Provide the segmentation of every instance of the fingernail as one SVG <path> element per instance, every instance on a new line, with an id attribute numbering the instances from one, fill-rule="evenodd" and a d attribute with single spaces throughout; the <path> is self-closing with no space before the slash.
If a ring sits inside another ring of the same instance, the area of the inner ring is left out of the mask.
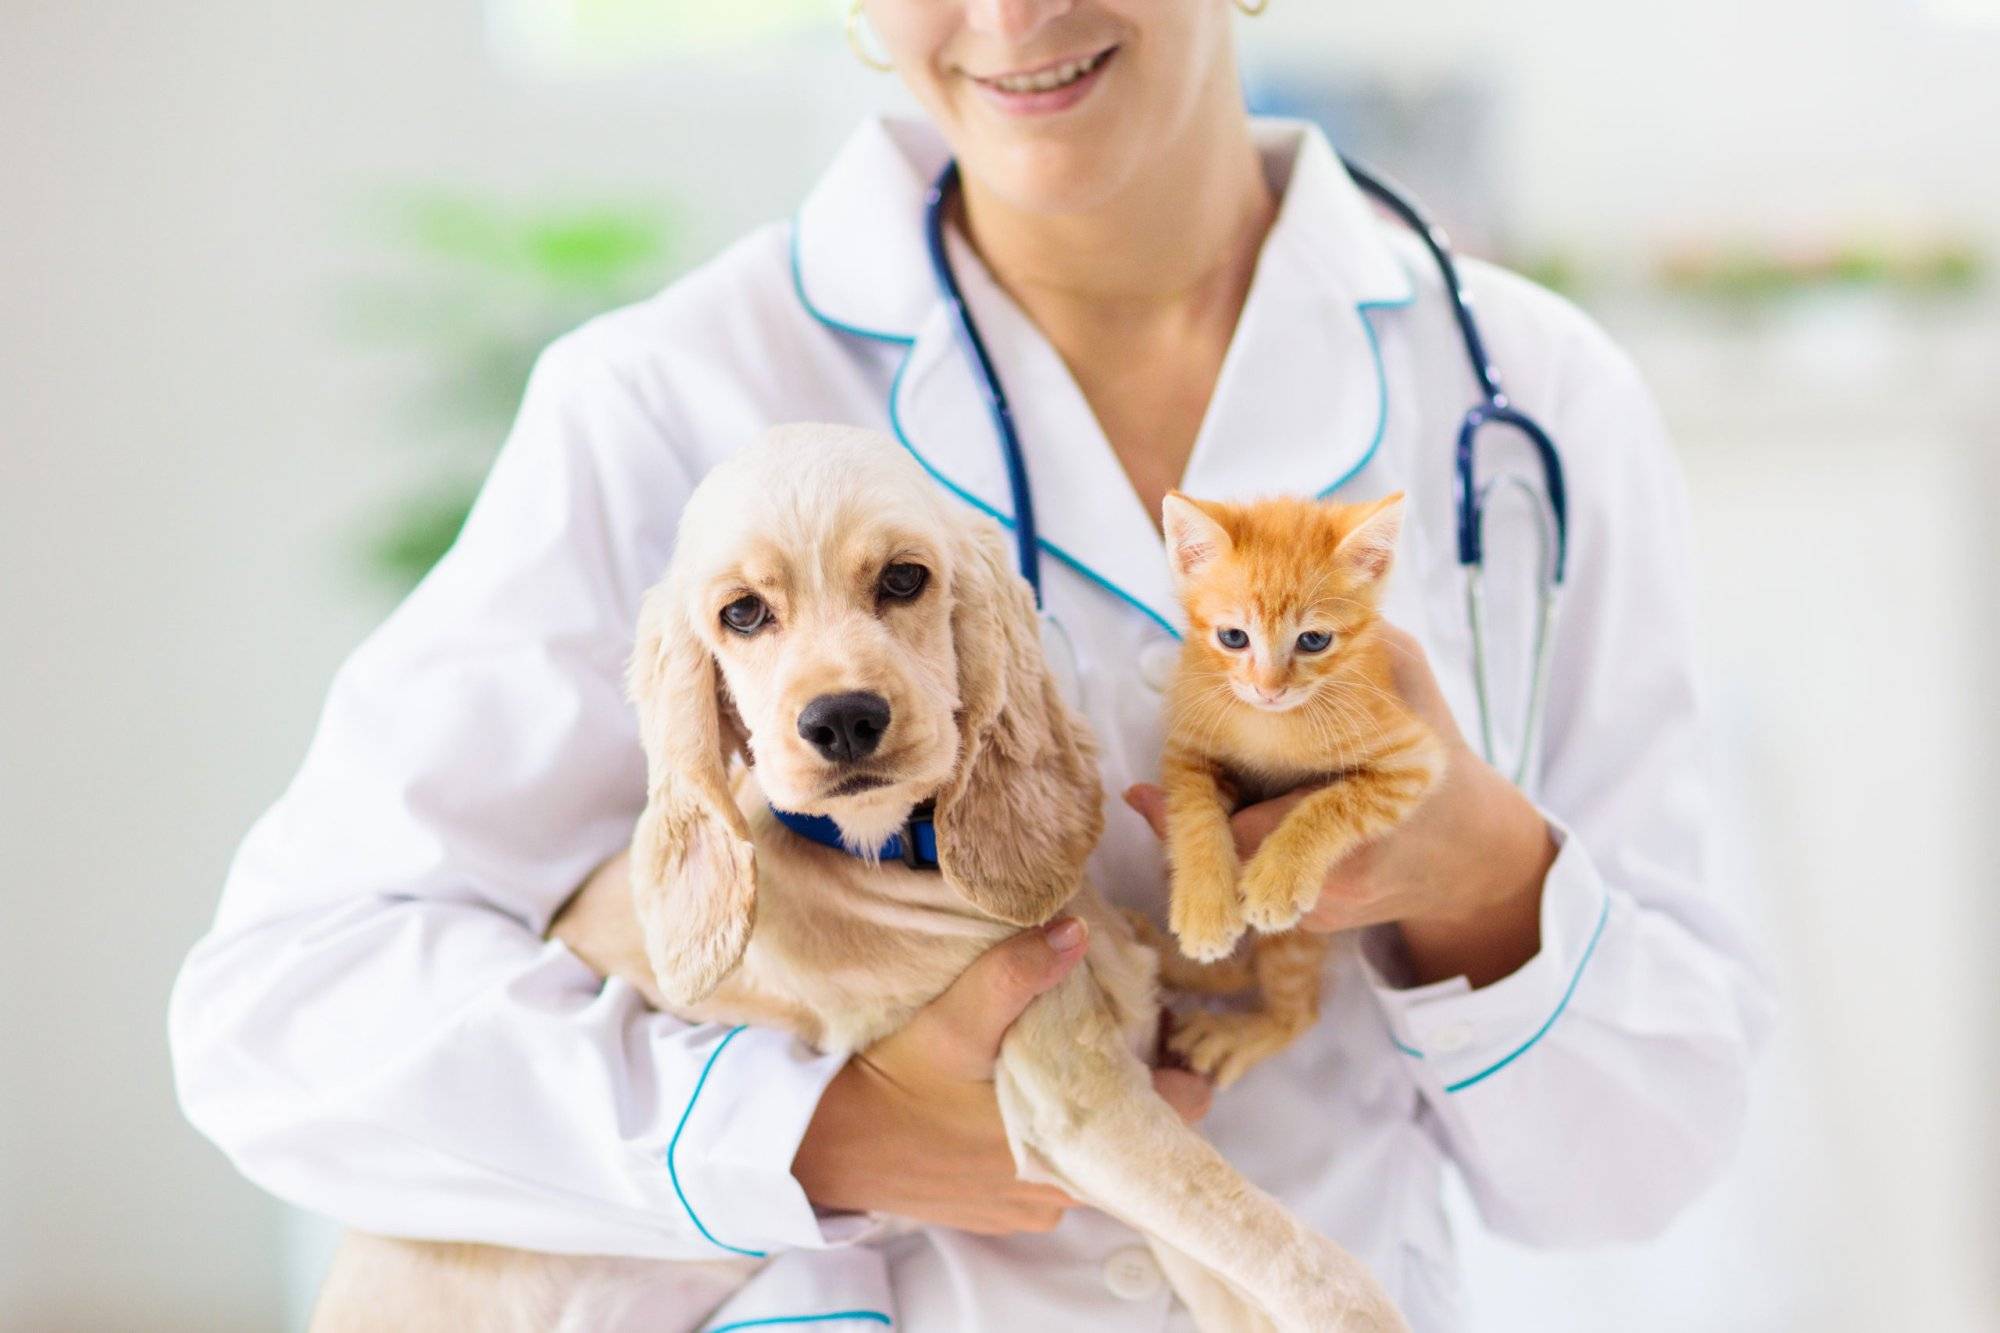
<path id="1" fill-rule="evenodd" d="M 1066 916 L 1058 919 L 1045 928 L 1045 940 L 1057 954 L 1068 954 L 1082 945 L 1087 936 L 1087 929 L 1081 920 L 1072 916 Z"/>

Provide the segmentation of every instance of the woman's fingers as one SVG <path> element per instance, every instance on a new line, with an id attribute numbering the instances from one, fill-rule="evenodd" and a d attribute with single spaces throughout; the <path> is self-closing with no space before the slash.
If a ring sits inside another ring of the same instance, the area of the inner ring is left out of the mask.
<path id="1" fill-rule="evenodd" d="M 1388 652 L 1395 689 L 1408 708 L 1448 743 L 1463 743 L 1454 718 L 1432 671 L 1425 650 L 1415 637 L 1400 629 L 1385 624 L 1380 631 Z"/>
<path id="2" fill-rule="evenodd" d="M 1270 800 L 1247 806 L 1232 817 L 1231 824 L 1240 858 L 1249 858 L 1296 804 L 1312 791 L 1317 789 L 1316 785 L 1299 789 Z M 1165 801 L 1163 790 L 1154 784 L 1136 784 L 1125 791 L 1124 798 L 1128 805 L 1144 817 L 1157 836 L 1164 839 L 1166 824 Z"/>
<path id="3" fill-rule="evenodd" d="M 1030 1002 L 1060 982 L 1085 955 L 1089 931 L 1080 919 L 1063 915 L 1042 928 L 1026 930 L 992 947 L 913 1019 L 904 1033 L 927 1040 L 937 1069 L 959 1079 L 989 1079 L 1004 1034 Z"/>
<path id="4" fill-rule="evenodd" d="M 1019 1187 L 1021 1202 L 1035 1205 L 1065 1208 L 1080 1206 L 1080 1202 L 1058 1186 L 1043 1183 L 1021 1181 Z"/>
<path id="5" fill-rule="evenodd" d="M 1213 1087 L 1206 1079 L 1188 1070 L 1169 1068 L 1153 1070 L 1152 1081 L 1157 1092 L 1189 1124 L 1197 1123 L 1208 1113 L 1213 1099 Z"/>
<path id="6" fill-rule="evenodd" d="M 1004 1032 L 1034 998 L 1059 983 L 1082 960 L 1089 934 L 1079 919 L 1063 916 L 1042 929 L 1021 932 L 993 946 L 905 1026 L 851 1059 L 827 1085 L 794 1157 L 791 1171 L 814 1203 L 831 1209 L 892 1213 L 942 1225 L 990 1232 L 1047 1229 L 1073 1201 L 1059 1189 L 1019 1182 L 992 1083 L 995 1057 Z"/>
<path id="7" fill-rule="evenodd" d="M 943 1223 L 955 1229 L 988 1236 L 1005 1236 L 1026 1233 L 1045 1233 L 1055 1230 L 1067 1210 L 1060 1207 L 1007 1205 L 980 1209 L 957 1221 Z"/>
<path id="8" fill-rule="evenodd" d="M 1127 804 L 1145 819 L 1157 837 L 1164 839 L 1166 827 L 1165 800 L 1163 789 L 1154 784 L 1142 783 L 1128 788 L 1123 795 Z"/>
<path id="9" fill-rule="evenodd" d="M 1313 784 L 1243 808 L 1232 817 L 1231 826 L 1239 857 L 1246 861 L 1255 854 L 1264 841 L 1305 797 L 1318 789 L 1320 784 Z"/>

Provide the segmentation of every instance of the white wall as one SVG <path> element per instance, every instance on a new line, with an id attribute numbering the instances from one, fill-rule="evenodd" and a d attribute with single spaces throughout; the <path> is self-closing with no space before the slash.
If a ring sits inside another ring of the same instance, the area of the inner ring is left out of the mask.
<path id="1" fill-rule="evenodd" d="M 356 527 L 402 476 L 374 366 L 335 335 L 337 297 L 362 208 L 383 186 L 443 179 L 533 199 L 560 188 L 582 197 L 698 199 L 697 245 L 783 211 L 853 112 L 822 116 L 718 76 L 647 88 L 552 89 L 509 84 L 484 63 L 476 5 L 153 3 L 0 7 L 0 721 L 0 875 L 8 929 L 0 1082 L 0 1327 L 19 1328 L 269 1329 L 281 1304 L 282 1215 L 182 1123 L 172 1099 L 164 1042 L 164 997 L 179 959 L 208 919 L 233 845 L 297 764 L 333 666 L 385 607 L 352 570 Z"/>
<path id="2" fill-rule="evenodd" d="M 407 465 L 388 442 L 378 376 L 333 331 L 358 206 L 385 184 L 442 179 L 536 199 L 549 191 L 691 200 L 700 245 L 785 211 L 858 110 L 887 86 L 849 64 L 830 30 L 823 53 L 598 85 L 512 82 L 483 60 L 476 3 L 259 6 L 243 0 L 103 0 L 90 7 L 18 0 L 0 8 L 0 827 L 9 953 L 0 977 L 0 1322 L 11 1328 L 267 1329 L 281 1308 L 280 1214 L 183 1125 L 171 1101 L 161 1016 L 173 968 L 206 919 L 235 841 L 295 765 L 332 667 L 383 607 L 352 575 L 346 543 Z M 1916 206 L 2000 234 L 1993 38 L 1920 36 L 1900 0 L 1748 5 L 1696 0 L 1660 16 L 1577 1 L 1370 7 L 1278 0 L 1251 33 L 1300 55 L 1421 78 L 1449 56 L 1494 50 L 1521 79 L 1505 100 L 1517 219 L 1551 237 L 1630 238 L 1788 217 L 1856 219 Z M 1812 844 L 1825 815 L 1800 823 L 1807 846 L 1783 884 L 1846 893 L 1787 920 L 1813 958 L 1812 1039 L 1776 1066 L 1784 1111 L 1814 1112 L 1821 1093 L 1845 1099 L 1819 1132 L 1851 1155 L 1815 1169 L 1859 1173 L 1863 1203 L 1903 1233 L 1898 1275 L 1931 1275 L 1950 1300 L 1964 1287 L 1969 1230 L 1941 1208 L 1967 1191 L 1949 1179 L 1980 1097 L 1946 1075 L 1961 1027 L 1929 1025 L 1936 1011 L 1992 1013 L 1988 994 L 1962 988 L 1935 898 L 1874 969 L 1884 934 L 1864 866 L 1897 901 L 1969 873 L 1954 861 L 1912 887 L 1888 839 L 1858 860 Z M 1795 423 L 1735 433 L 1696 471 L 1720 554 L 1710 586 L 1726 606 L 1738 560 L 1753 586 L 1782 589 L 1817 578 L 1814 550 L 1843 543 L 1874 473 L 1829 476 Z M 1893 547 L 1914 591 L 1893 686 L 1938 661 L 1912 731 L 1880 730 L 1869 762 L 1908 766 L 1896 809 L 1965 845 L 1971 820 L 1921 798 L 1961 768 L 1922 762 L 1949 741 L 1971 651 L 1934 604 L 1967 594 L 1926 580 L 1969 519 L 1932 523 L 1928 505 L 1965 500 L 1941 454 L 1904 477 L 1898 508 L 1923 511 L 1920 538 Z M 1870 792 L 1839 783 L 1842 709 L 1881 677 L 1833 674 L 1791 691 L 1801 637 L 1752 615 L 1717 627 L 1778 634 L 1740 663 L 1749 690 L 1778 709 L 1759 780 L 1804 810 L 1838 809 L 1838 828 L 1881 814 Z M 1925 1150 L 1905 1160 L 1872 1111 L 1871 1062 L 1828 1070 L 1827 1052 L 1864 1033 L 1897 1073 L 1950 1094 L 1917 1110 Z M 1749 1236 L 1794 1279 L 1827 1254 L 1802 1241 Z M 1766 488 L 1797 475 L 1810 479 L 1780 529 L 1767 528 Z M 1664 1260 L 1636 1258 L 1626 1283 L 1634 1301 L 1673 1278 Z M 1873 436 L 1877 468 L 1889 451 L 1970 438 L 1945 432 Z M 1560 1302 L 1575 1270 L 1503 1269 Z M 1705 1254 L 1748 1214 L 1734 1213 L 1676 1254 Z M 1823 595 L 1804 628 L 1824 633 L 1845 603 Z M 1697 376 L 1669 406 L 1699 403 L 1711 381 Z M 1766 529 L 1811 544 L 1766 548 Z M 1813 781 L 1787 786 L 1807 752 Z"/>
<path id="3" fill-rule="evenodd" d="M 1722 760 L 1724 872 L 1739 880 L 1767 939 L 1783 1005 L 1737 1167 L 1657 1244 L 1547 1257 L 1467 1234 L 1466 1247 L 1484 1333 L 1615 1328 L 1625 1333 L 1704 1329 L 1982 1333 L 2000 1319 L 2000 1287 L 1991 1255 L 2000 1185 L 1992 1152 L 1994 1027 L 2000 1003 L 1989 965 L 1996 844 L 1980 816 L 1998 794 L 1990 761 L 2000 717 L 1970 706 L 1996 662 L 1993 518 L 2000 502 L 1988 441 L 2000 430 L 2000 394 L 1980 364 L 2000 339 L 2000 319 L 1952 327 L 1917 309 L 1867 303 L 1732 332 L 1629 309 L 1607 312 L 1665 394 L 1695 502 L 1705 651 Z"/>
<path id="4" fill-rule="evenodd" d="M 2000 238 L 2000 25 L 1948 25 L 1920 0 L 1686 0 L 1674 5 L 1631 6 L 1591 0 L 1433 0 L 1396 6 L 1275 0 L 1266 15 L 1244 27 L 1255 53 L 1279 66 L 1324 64 L 1376 73 L 1414 84 L 1449 74 L 1488 72 L 1500 83 L 1504 166 L 1516 188 L 1508 213 L 1525 237 L 1631 255 L 1637 245 L 1719 232 L 1772 240 L 1799 233 L 1834 241 L 1862 232 L 1961 228 L 1977 237 Z"/>

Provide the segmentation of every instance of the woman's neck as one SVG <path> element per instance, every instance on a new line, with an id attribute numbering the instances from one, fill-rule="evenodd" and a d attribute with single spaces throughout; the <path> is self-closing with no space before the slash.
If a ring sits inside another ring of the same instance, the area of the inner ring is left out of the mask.
<path id="1" fill-rule="evenodd" d="M 1210 312 L 1233 326 L 1277 205 L 1243 115 L 1237 114 L 1220 133 L 1190 137 L 1173 160 L 1152 163 L 1126 187 L 1087 213 L 1055 215 L 1022 212 L 968 180 L 964 189 L 961 221 L 976 251 L 997 280 L 1060 347 L 1065 329 L 1073 326 Z"/>
<path id="2" fill-rule="evenodd" d="M 1226 90 L 1231 101 L 1211 121 L 1217 132 L 1185 135 L 1170 159 L 1149 162 L 1132 185 L 1085 214 L 1024 214 L 966 181 L 960 221 L 990 272 L 1052 345 L 1069 370 L 1145 511 L 1157 528 L 1162 497 L 1183 478 L 1278 207 L 1232 82 Z"/>

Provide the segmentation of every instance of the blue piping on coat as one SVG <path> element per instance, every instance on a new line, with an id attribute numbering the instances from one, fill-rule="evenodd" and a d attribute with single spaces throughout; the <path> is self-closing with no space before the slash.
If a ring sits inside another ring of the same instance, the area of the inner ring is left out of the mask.
<path id="1" fill-rule="evenodd" d="M 1599 915 L 1588 943 L 1564 992 L 1551 1014 L 1525 1042 L 1485 1069 L 1444 1086 L 1443 1092 L 1455 1093 L 1471 1087 L 1498 1072 L 1528 1052 L 1548 1033 L 1568 1006 L 1595 951 L 1608 919 L 1610 901 L 1608 889 L 1602 899 Z M 1407 1045 L 1392 1035 L 1392 1041 L 1401 1052 L 1416 1059 L 1426 1059 L 1423 1052 Z"/>
<path id="2" fill-rule="evenodd" d="M 719 1248 L 744 1257 L 765 1258 L 767 1252 L 738 1247 L 721 1241 L 711 1233 L 692 1208 L 678 1178 L 675 1162 L 675 1151 L 697 1101 L 718 1058 L 734 1039 L 746 1028 L 740 1024 L 728 1032 L 717 1044 L 705 1063 L 668 1145 L 665 1158 L 671 1185 L 685 1212 L 701 1236 Z"/>
<path id="3" fill-rule="evenodd" d="M 789 262 L 793 287 L 797 298 L 802 306 L 817 322 L 836 331 L 858 337 L 908 347 L 914 343 L 915 337 L 872 330 L 842 322 L 822 313 L 809 297 L 804 286 L 799 248 L 800 221 L 795 215 L 788 240 Z"/>
<path id="4" fill-rule="evenodd" d="M 1606 888 L 1600 909 L 1600 913 L 1589 942 L 1568 985 L 1553 1012 L 1526 1042 L 1484 1070 L 1445 1086 L 1444 1092 L 1455 1093 L 1471 1087 L 1506 1067 L 1536 1045 L 1549 1031 L 1567 1007 L 1599 942 L 1607 921 L 1610 903 L 1609 892 Z"/>
<path id="5" fill-rule="evenodd" d="M 851 1310 L 821 1314 L 767 1317 L 733 1322 L 710 1329 L 705 1333 L 732 1333 L 736 1330 L 783 1325 L 794 1325 L 843 1321 L 859 1321 L 893 1327 L 893 1320 L 886 1313 L 870 1310 Z"/>
<path id="6" fill-rule="evenodd" d="M 1011 518 L 949 479 L 917 449 L 904 430 L 898 408 L 899 393 L 916 341 L 916 336 L 871 330 L 842 322 L 820 311 L 805 290 L 799 253 L 799 223 L 795 217 L 789 239 L 790 268 L 794 290 L 801 305 L 814 320 L 836 332 L 903 347 L 905 352 L 892 380 L 887 407 L 892 430 L 899 442 L 938 483 L 962 500 L 1013 531 Z M 1332 494 L 1366 467 L 1378 451 L 1387 431 L 1389 401 L 1387 380 L 1380 343 L 1370 316 L 1376 311 L 1408 308 L 1417 296 L 1414 283 L 1409 294 L 1397 300 L 1362 302 L 1354 306 L 1368 337 L 1377 383 L 1378 419 L 1370 442 L 1361 459 L 1317 494 L 1318 499 Z M 1037 546 L 1079 575 L 1142 613 L 1178 642 L 1183 635 L 1152 608 L 1047 539 L 1038 537 Z"/>
<path id="7" fill-rule="evenodd" d="M 1414 279 L 1409 294 L 1397 300 L 1358 303 L 1356 307 L 1367 336 L 1376 373 L 1378 393 L 1378 418 L 1371 442 L 1361 458 L 1345 472 L 1315 495 L 1317 499 L 1325 499 L 1355 477 L 1373 460 L 1386 435 L 1389 412 L 1389 399 L 1386 372 L 1379 340 L 1371 315 L 1378 310 L 1399 310 L 1409 308 L 1417 298 Z"/>

